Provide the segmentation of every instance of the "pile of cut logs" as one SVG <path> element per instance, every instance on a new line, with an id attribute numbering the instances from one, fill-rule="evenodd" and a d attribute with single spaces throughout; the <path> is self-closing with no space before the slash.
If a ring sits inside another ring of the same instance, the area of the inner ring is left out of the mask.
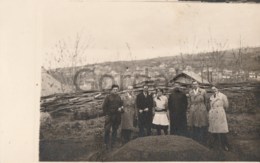
<path id="1" fill-rule="evenodd" d="M 90 92 L 79 92 L 67 94 L 56 94 L 48 96 L 41 97 L 41 111 L 52 113 L 63 112 L 61 111 L 73 112 L 75 119 L 88 119 L 103 115 L 101 108 L 102 103 L 105 97 L 108 93 L 108 91 L 94 91 Z M 251 92 L 255 91 L 260 93 L 260 82 L 256 83 L 241 83 L 233 84 L 235 83 L 230 84 L 226 83 L 218 84 L 217 86 L 220 90 L 224 92 L 239 93 Z M 162 85 L 158 87 L 165 89 L 166 95 L 170 93 L 175 87 L 171 85 L 164 86 Z M 135 86 L 134 90 L 136 94 L 142 89 L 142 83 Z M 210 85 L 206 86 L 200 86 L 207 90 L 208 93 L 211 94 Z M 187 92 L 189 87 L 188 85 L 182 85 L 184 91 Z M 118 94 L 122 94 L 126 91 L 122 91 Z M 149 90 L 154 92 L 154 89 Z"/>

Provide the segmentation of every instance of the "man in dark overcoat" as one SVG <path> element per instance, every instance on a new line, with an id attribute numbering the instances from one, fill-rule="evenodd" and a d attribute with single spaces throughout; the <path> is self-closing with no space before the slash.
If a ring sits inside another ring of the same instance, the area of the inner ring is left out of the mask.
<path id="1" fill-rule="evenodd" d="M 173 91 L 170 95 L 169 97 L 168 104 L 170 116 L 170 134 L 180 135 L 182 136 L 186 136 L 187 132 L 187 119 L 186 115 L 188 103 L 187 97 L 186 97 L 185 93 L 182 92 L 181 89 L 180 85 L 177 83 L 173 85 L 175 86 L 175 87 Z"/>
<path id="2" fill-rule="evenodd" d="M 136 100 L 136 106 L 138 114 L 138 118 L 139 136 L 141 137 L 146 136 L 150 136 L 151 134 L 152 120 L 153 112 L 152 114 L 153 104 L 153 99 L 152 95 L 148 93 L 148 85 L 144 85 L 143 87 L 143 91 L 139 94 L 137 95 Z M 145 132 L 146 129 L 146 134 Z"/>

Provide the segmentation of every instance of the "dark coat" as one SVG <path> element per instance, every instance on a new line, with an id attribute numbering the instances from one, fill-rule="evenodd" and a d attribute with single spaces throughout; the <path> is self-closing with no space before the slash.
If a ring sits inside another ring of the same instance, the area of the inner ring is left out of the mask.
<path id="1" fill-rule="evenodd" d="M 123 107 L 123 102 L 121 98 L 118 94 L 111 94 L 107 96 L 106 97 L 103 103 L 102 108 L 105 115 L 109 115 L 109 116 L 113 115 L 117 115 L 117 113 L 120 117 L 121 115 L 119 111 L 118 113 L 118 107 L 119 109 L 122 105 Z"/>
<path id="2" fill-rule="evenodd" d="M 121 112 L 118 111 L 118 108 L 122 107 L 123 103 L 123 102 L 121 98 L 118 94 L 111 94 L 107 96 L 106 97 L 103 103 L 102 108 L 104 113 L 106 117 L 105 118 L 105 133 L 109 133 L 111 127 L 115 129 L 119 129 L 118 128 L 121 122 Z M 107 137 L 104 139 L 108 139 Z M 104 140 L 107 141 L 109 140 Z"/>
<path id="3" fill-rule="evenodd" d="M 142 123 L 142 125 L 151 125 L 152 123 L 152 113 L 153 103 L 153 99 L 152 95 L 147 94 L 146 98 L 143 92 L 139 94 L 138 94 L 136 98 L 136 107 L 138 112 L 139 122 L 140 123 Z M 146 108 L 150 109 L 146 112 L 139 113 L 139 110 L 144 110 Z"/>
<path id="4" fill-rule="evenodd" d="M 169 97 L 168 104 L 170 116 L 171 125 L 174 125 L 171 127 L 178 129 L 185 129 L 187 125 L 187 119 L 186 114 L 187 110 L 188 102 L 186 95 L 182 92 L 178 90 L 174 90 L 170 95 Z"/>

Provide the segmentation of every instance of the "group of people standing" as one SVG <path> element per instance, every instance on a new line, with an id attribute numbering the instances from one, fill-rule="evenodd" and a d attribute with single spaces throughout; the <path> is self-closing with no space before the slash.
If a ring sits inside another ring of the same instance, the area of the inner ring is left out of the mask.
<path id="1" fill-rule="evenodd" d="M 152 134 L 152 128 L 156 128 L 157 132 L 157 135 L 161 135 L 161 131 L 163 130 L 164 134 L 168 136 L 168 129 L 170 125 L 170 134 L 185 136 L 189 136 L 200 143 L 204 143 L 208 141 L 207 134 L 209 132 L 212 138 L 210 144 L 214 144 L 218 141 L 225 150 L 228 150 L 229 146 L 227 141 L 226 134 L 228 132 L 228 128 L 225 110 L 228 106 L 228 102 L 227 97 L 214 86 L 212 88 L 214 93 L 208 100 L 206 97 L 206 90 L 199 88 L 198 82 L 192 82 L 192 88 L 187 95 L 181 89 L 180 85 L 176 83 L 173 92 L 169 95 L 169 99 L 164 93 L 164 89 L 157 88 L 155 93 L 150 93 L 148 84 L 143 86 L 143 91 L 136 96 L 133 91 L 133 87 L 129 86 L 126 92 L 121 96 L 117 93 L 119 89 L 119 85 L 112 85 L 111 93 L 105 99 L 102 106 L 105 116 L 105 133 L 104 140 L 107 148 L 114 146 L 116 141 L 118 128 L 121 126 L 121 134 L 123 143 L 129 142 L 136 123 L 139 129 L 139 137 L 148 136 Z M 112 127 L 112 138 L 110 143 L 110 131 Z M 187 110 L 188 112 L 188 119 L 187 116 Z"/>

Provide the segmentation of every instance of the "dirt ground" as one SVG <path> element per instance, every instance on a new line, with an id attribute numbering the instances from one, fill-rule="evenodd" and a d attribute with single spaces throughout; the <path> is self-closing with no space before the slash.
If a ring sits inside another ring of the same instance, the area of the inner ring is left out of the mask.
<path id="1" fill-rule="evenodd" d="M 43 161 L 103 161 L 115 152 L 115 151 L 125 147 L 120 144 L 120 138 L 118 135 L 118 144 L 112 151 L 105 151 L 103 144 L 103 130 L 104 118 L 102 117 L 90 120 L 71 120 L 69 114 L 61 116 L 60 117 L 52 118 L 50 125 L 42 126 L 40 140 L 40 160 Z M 230 131 L 228 135 L 228 138 L 232 148 L 230 151 L 226 152 L 212 149 L 220 158 L 220 160 L 227 161 L 260 161 L 259 149 L 260 141 L 259 139 L 260 135 L 260 113 L 252 114 L 245 113 L 243 114 L 227 114 L 227 117 Z M 135 129 L 133 138 L 134 140 L 137 136 L 138 129 Z M 152 135 L 156 135 L 155 129 Z"/>

